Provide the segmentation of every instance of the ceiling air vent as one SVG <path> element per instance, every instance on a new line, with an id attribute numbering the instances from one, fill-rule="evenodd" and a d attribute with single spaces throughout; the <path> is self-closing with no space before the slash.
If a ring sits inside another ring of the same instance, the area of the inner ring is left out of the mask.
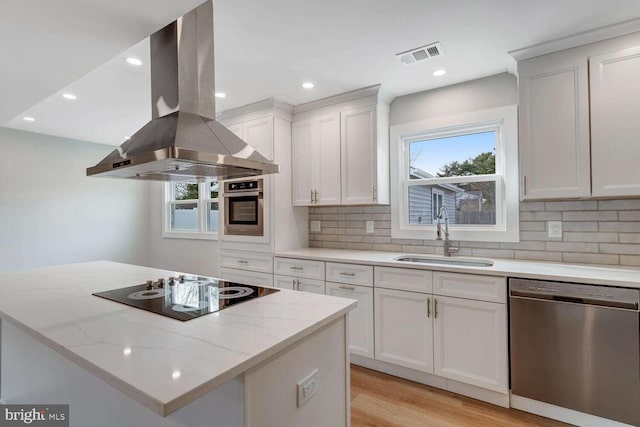
<path id="1" fill-rule="evenodd" d="M 402 63 L 406 65 L 421 61 L 440 56 L 444 53 L 439 42 L 438 42 L 427 45 L 407 51 L 396 54 L 396 56 Z"/>

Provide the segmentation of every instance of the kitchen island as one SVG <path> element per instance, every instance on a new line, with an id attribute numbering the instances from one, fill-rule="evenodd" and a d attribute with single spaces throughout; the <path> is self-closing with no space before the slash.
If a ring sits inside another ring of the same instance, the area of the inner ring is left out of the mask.
<path id="1" fill-rule="evenodd" d="M 45 268 L 23 272 L 0 273 L 1 366 L 0 395 L 3 403 L 40 404 L 70 404 L 70 426 L 223 426 L 345 426 L 349 424 L 348 395 L 349 379 L 346 322 L 346 314 L 357 304 L 352 300 L 285 290 L 229 307 L 223 310 L 184 322 L 97 297 L 93 293 L 140 284 L 150 279 L 174 276 L 175 272 L 101 261 Z M 307 387 L 308 401 L 298 394 L 302 381 Z"/>

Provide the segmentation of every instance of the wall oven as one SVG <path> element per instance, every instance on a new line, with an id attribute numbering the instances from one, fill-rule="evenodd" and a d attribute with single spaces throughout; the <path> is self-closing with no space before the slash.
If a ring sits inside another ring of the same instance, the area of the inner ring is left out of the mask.
<path id="1" fill-rule="evenodd" d="M 227 235 L 264 236 L 264 209 L 263 178 L 229 182 L 224 183 L 224 196 L 225 200 L 224 217 L 224 233 Z"/>

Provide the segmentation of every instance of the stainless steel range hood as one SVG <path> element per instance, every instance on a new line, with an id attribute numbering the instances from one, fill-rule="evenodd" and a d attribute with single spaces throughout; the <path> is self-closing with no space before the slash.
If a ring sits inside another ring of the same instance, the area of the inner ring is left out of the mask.
<path id="1" fill-rule="evenodd" d="M 94 176 L 166 181 L 204 180 L 213 178 L 227 179 L 275 173 L 279 172 L 279 167 L 265 158 L 215 119 L 215 97 L 213 30 L 213 3 L 209 0 L 200 6 L 154 34 L 150 38 L 151 54 L 152 120 L 94 167 L 87 168 L 87 176 Z"/>

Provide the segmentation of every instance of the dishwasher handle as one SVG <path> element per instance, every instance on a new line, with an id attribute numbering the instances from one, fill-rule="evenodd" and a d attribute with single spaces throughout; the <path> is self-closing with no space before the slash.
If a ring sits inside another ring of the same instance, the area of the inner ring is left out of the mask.
<path id="1" fill-rule="evenodd" d="M 519 289 L 511 289 L 509 294 L 513 297 L 520 297 L 571 303 L 592 305 L 632 310 L 638 310 L 638 302 L 629 300 L 620 300 L 605 298 L 599 298 L 595 296 L 590 296 L 586 295 L 576 296 L 538 292 Z"/>

